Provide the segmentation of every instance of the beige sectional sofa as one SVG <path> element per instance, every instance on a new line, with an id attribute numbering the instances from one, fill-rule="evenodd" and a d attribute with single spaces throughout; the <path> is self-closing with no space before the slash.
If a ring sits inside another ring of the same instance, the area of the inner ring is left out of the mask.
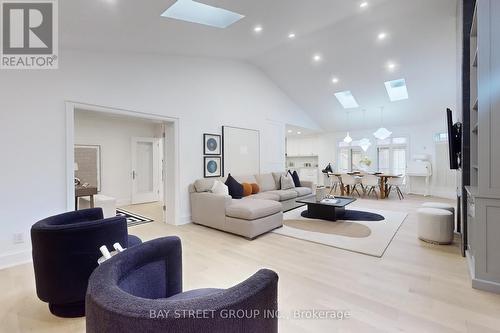
<path id="1" fill-rule="evenodd" d="M 210 192 L 215 180 L 225 182 L 225 178 L 198 179 L 189 188 L 191 203 L 191 215 L 193 223 L 199 224 L 246 237 L 252 239 L 260 235 L 277 228 L 283 226 L 283 212 L 297 207 L 296 200 L 307 197 L 313 193 L 313 182 L 301 181 L 302 186 L 287 190 L 280 190 L 280 178 L 283 173 L 267 173 L 267 174 L 243 176 L 233 176 L 239 183 L 257 183 L 260 188 L 260 192 L 241 199 L 234 199 L 230 196 L 217 195 Z"/>

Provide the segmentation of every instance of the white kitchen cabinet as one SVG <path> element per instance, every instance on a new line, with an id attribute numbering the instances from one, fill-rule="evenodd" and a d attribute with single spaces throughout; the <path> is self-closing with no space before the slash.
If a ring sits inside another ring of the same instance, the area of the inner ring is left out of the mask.
<path id="1" fill-rule="evenodd" d="M 317 156 L 319 152 L 318 145 L 318 141 L 317 137 L 304 137 L 300 138 L 287 138 L 287 156 Z"/>
<path id="2" fill-rule="evenodd" d="M 299 156 L 299 141 L 293 138 L 288 138 L 287 141 L 287 156 Z"/>

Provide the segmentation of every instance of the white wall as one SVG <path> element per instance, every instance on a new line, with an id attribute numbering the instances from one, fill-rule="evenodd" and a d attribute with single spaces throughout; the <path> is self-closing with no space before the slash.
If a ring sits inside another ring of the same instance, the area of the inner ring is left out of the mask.
<path id="1" fill-rule="evenodd" d="M 4 191 L 0 191 L 1 214 L 0 255 L 0 267 L 30 258 L 29 228 L 38 219 L 65 211 L 66 207 L 65 101 L 74 101 L 179 118 L 181 207 L 180 218 L 183 223 L 189 221 L 190 210 L 187 189 L 189 183 L 203 176 L 202 143 L 202 133 L 221 133 L 221 125 L 227 125 L 262 130 L 262 138 L 277 138 L 277 136 L 264 134 L 275 127 L 265 125 L 268 119 L 281 124 L 283 130 L 286 123 L 313 128 L 319 127 L 301 110 L 256 67 L 237 61 L 189 57 L 92 53 L 63 50 L 60 56 L 60 69 L 47 71 L 1 71 L 0 76 L 0 150 L 2 154 L 1 171 Z M 276 161 L 263 156 L 261 170 L 268 170 L 277 165 Z M 22 244 L 13 244 L 14 233 L 23 233 L 26 241 Z M 284 146 L 284 134 L 280 141 L 272 143 Z"/>
<path id="2" fill-rule="evenodd" d="M 261 152 L 263 155 L 264 164 L 261 168 L 261 172 L 264 173 L 272 172 L 277 170 L 281 170 L 284 168 L 285 158 L 284 160 L 285 152 L 285 140 L 282 139 L 285 137 L 285 127 L 283 123 L 278 121 L 267 120 L 264 128 L 263 135 L 261 135 Z"/>
<path id="3" fill-rule="evenodd" d="M 162 138 L 161 124 L 135 118 L 105 115 L 94 112 L 84 111 L 77 111 L 75 114 L 75 144 L 88 145 L 101 145 L 101 194 L 116 198 L 118 206 L 131 204 L 132 188 L 131 167 L 132 163 L 131 158 L 131 139 L 134 137 L 147 137 Z"/>
<path id="4" fill-rule="evenodd" d="M 431 195 L 449 198 L 456 198 L 456 186 L 455 171 L 449 171 L 448 157 L 440 155 L 440 159 L 436 155 L 436 147 L 434 141 L 434 134 L 442 132 L 446 132 L 445 120 L 443 111 L 443 117 L 437 117 L 434 119 L 430 119 L 423 123 L 411 126 L 389 127 L 388 129 L 393 132 L 393 137 L 407 137 L 409 140 L 408 152 L 407 159 L 411 158 L 412 155 L 419 154 L 428 154 L 432 157 L 433 171 L 433 175 L 431 179 L 430 191 Z M 336 169 L 338 167 L 337 152 L 338 142 L 342 140 L 346 136 L 346 132 L 335 132 L 317 135 L 314 141 L 318 145 L 319 157 L 319 168 L 323 169 L 328 163 L 332 163 Z M 363 130 L 350 132 L 351 137 L 355 140 L 366 138 L 372 140 L 372 145 L 368 150 L 366 154 L 372 161 L 372 167 L 377 168 L 377 151 L 373 134 L 377 128 Z M 424 179 L 412 178 L 412 193 L 425 194 L 425 186 Z"/>

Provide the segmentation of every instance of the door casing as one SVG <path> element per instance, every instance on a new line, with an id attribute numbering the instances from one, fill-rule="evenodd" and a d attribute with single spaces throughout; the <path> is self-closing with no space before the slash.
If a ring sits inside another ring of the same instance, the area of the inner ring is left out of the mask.
<path id="1" fill-rule="evenodd" d="M 160 139 L 151 137 L 148 138 L 144 137 L 133 137 L 131 140 L 131 171 L 132 185 L 131 200 L 132 204 L 138 204 L 159 201 L 160 194 L 159 163 L 160 165 L 159 140 Z M 152 169 L 149 171 L 153 174 L 149 175 L 152 179 L 152 188 L 150 192 L 140 192 L 138 183 L 143 175 L 141 173 L 138 169 L 139 158 L 137 154 L 138 143 L 146 143 L 151 144 L 152 152 Z"/>

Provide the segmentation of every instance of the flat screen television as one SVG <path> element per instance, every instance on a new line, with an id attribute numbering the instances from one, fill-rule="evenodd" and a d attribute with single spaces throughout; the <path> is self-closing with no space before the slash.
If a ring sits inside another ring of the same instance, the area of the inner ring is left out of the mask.
<path id="1" fill-rule="evenodd" d="M 461 154 L 462 132 L 462 124 L 458 122 L 453 124 L 453 114 L 451 109 L 447 109 L 447 125 L 448 131 L 449 153 L 450 169 L 459 169 L 461 166 Z"/>

